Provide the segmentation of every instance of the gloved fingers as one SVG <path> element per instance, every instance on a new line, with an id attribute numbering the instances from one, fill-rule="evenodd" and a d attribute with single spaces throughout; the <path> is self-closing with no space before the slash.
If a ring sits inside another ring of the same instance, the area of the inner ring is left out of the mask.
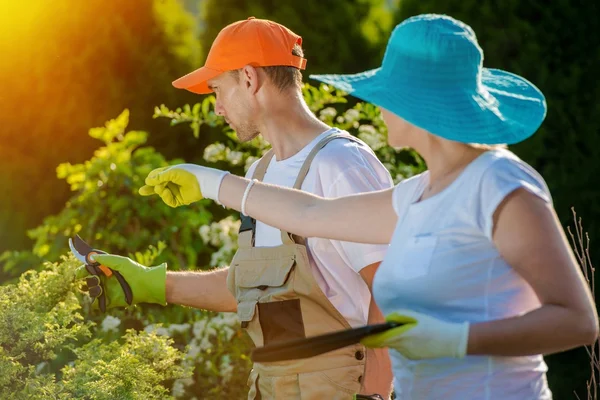
<path id="1" fill-rule="evenodd" d="M 178 182 L 181 177 L 180 171 L 171 167 L 164 167 L 152 170 L 145 180 L 145 185 L 155 186 L 162 183 L 171 182 Z"/>
<path id="2" fill-rule="evenodd" d="M 122 271 L 125 267 L 131 263 L 131 260 L 127 257 L 111 254 L 95 254 L 93 257 L 95 261 L 106 267 L 107 267 L 115 271 Z"/>
<path id="3" fill-rule="evenodd" d="M 418 323 L 418 313 L 408 310 L 398 310 L 398 311 L 391 313 L 386 316 L 386 321 L 390 322 L 405 323 Z"/>
<path id="4" fill-rule="evenodd" d="M 417 326 L 416 323 L 407 323 L 407 324 L 376 334 L 367 336 L 361 340 L 361 343 L 367 347 L 372 348 L 388 347 L 388 344 L 391 339 L 394 339 Z"/>
<path id="5" fill-rule="evenodd" d="M 143 196 L 148 196 L 156 194 L 155 189 L 153 186 L 147 185 L 143 185 L 138 191 L 139 194 Z"/>
<path id="6" fill-rule="evenodd" d="M 162 185 L 158 185 L 155 187 L 155 191 L 160 197 L 162 199 L 164 203 L 172 207 L 176 207 L 178 204 L 176 197 L 173 192 L 172 190 L 172 186 L 170 185 L 164 184 Z"/>
<path id="7" fill-rule="evenodd" d="M 114 271 L 114 275 L 115 277 L 118 281 L 123 291 L 126 301 L 128 305 L 131 305 L 133 300 L 133 295 L 132 290 L 129 284 L 125 279 L 118 271 Z"/>
<path id="8" fill-rule="evenodd" d="M 145 184 L 151 186 L 155 186 L 158 182 L 156 180 L 157 175 L 161 174 L 164 171 L 170 167 L 161 167 L 155 169 L 151 171 L 145 179 Z"/>
<path id="9" fill-rule="evenodd" d="M 183 201 L 183 198 L 181 192 L 181 186 L 171 182 L 170 181 L 167 185 L 168 191 L 172 194 L 173 198 L 177 201 L 179 206 Z"/>

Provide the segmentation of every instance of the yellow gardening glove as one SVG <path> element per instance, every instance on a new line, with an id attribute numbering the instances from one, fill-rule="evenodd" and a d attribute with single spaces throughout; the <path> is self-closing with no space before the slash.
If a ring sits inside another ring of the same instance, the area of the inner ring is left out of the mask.
<path id="1" fill-rule="evenodd" d="M 156 194 L 169 206 L 174 207 L 191 204 L 204 198 L 212 199 L 218 202 L 218 195 L 221 182 L 224 177 L 229 172 L 192 164 L 182 164 L 173 166 L 160 168 L 151 171 L 145 180 L 145 185 L 139 189 L 139 193 L 144 196 Z"/>
<path id="2" fill-rule="evenodd" d="M 463 358 L 466 354 L 469 330 L 469 322 L 455 323 L 443 321 L 427 315 L 408 310 L 400 310 L 387 316 L 386 321 L 391 322 L 405 323 L 401 326 L 381 333 L 368 336 L 360 342 L 367 347 L 375 348 L 384 347 L 395 349 L 408 359 L 424 359 L 450 357 Z"/>

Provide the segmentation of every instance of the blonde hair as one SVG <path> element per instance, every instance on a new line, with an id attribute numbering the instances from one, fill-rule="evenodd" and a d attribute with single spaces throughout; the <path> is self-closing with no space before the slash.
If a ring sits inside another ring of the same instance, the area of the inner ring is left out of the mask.
<path id="1" fill-rule="evenodd" d="M 473 148 L 477 149 L 486 150 L 506 149 L 509 147 L 505 144 L 496 144 L 492 145 L 475 143 L 468 143 L 467 145 Z"/>

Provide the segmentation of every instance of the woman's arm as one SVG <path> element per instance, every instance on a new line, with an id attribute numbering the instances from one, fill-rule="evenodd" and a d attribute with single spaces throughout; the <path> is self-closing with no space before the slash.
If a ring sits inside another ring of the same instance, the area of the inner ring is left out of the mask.
<path id="1" fill-rule="evenodd" d="M 255 182 L 250 191 L 246 201 L 245 210 L 248 215 L 269 225 L 305 237 L 318 237 L 343 241 L 376 244 L 389 244 L 397 219 L 392 203 L 392 194 L 393 188 L 332 199 L 328 199 L 298 190 Z M 218 195 L 219 202 L 228 207 L 241 211 L 241 200 L 250 180 L 229 174 L 223 178 Z"/>
<path id="2" fill-rule="evenodd" d="M 494 213 L 494 223 L 493 240 L 501 255 L 531 286 L 542 304 L 540 308 L 518 317 L 475 324 L 470 326 L 467 354 L 478 354 L 512 356 L 553 353 L 592 343 L 598 338 L 598 317 L 590 291 L 552 207 L 524 189 L 518 189 L 506 198 Z"/>

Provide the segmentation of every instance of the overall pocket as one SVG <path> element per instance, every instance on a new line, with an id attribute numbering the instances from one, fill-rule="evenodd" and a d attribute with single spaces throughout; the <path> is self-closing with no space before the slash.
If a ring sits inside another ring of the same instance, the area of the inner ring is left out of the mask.
<path id="1" fill-rule="evenodd" d="M 235 284 L 237 291 L 239 300 L 252 298 L 258 300 L 263 297 L 268 296 L 272 297 L 280 294 L 282 295 L 293 290 L 293 288 L 289 288 L 289 281 L 295 265 L 295 257 L 286 257 L 282 258 L 259 260 L 249 260 L 241 261 L 235 264 Z"/>
<path id="2" fill-rule="evenodd" d="M 272 302 L 258 303 L 260 325 L 262 329 L 264 344 L 267 345 L 282 341 L 305 338 L 305 332 L 300 303 L 300 299 L 289 299 L 291 300 L 276 301 Z"/>

